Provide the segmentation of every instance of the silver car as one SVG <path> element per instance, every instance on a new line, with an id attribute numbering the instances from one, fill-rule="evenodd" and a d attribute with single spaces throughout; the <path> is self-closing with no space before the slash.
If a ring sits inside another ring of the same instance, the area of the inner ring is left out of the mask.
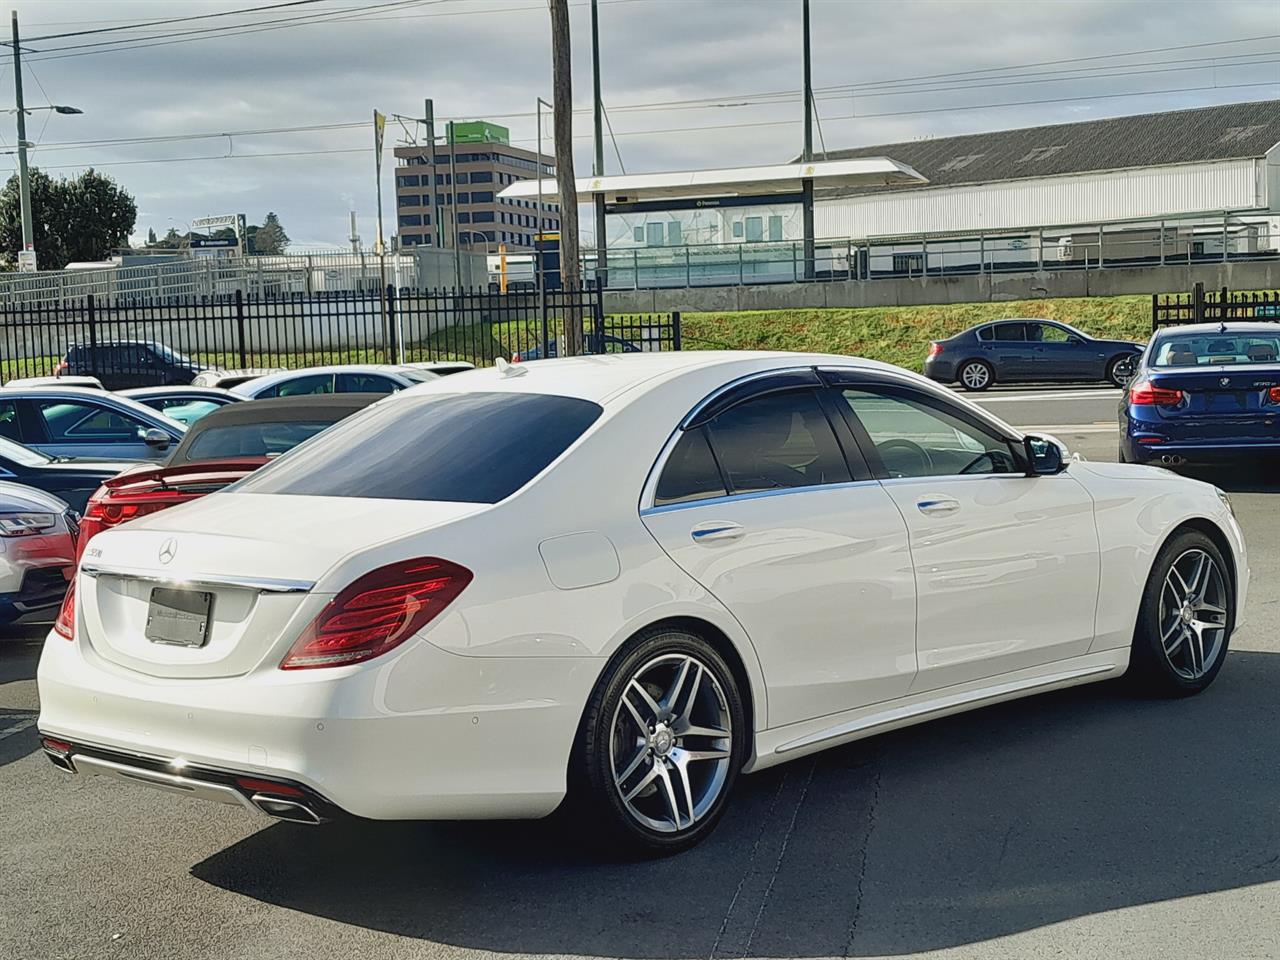
<path id="1" fill-rule="evenodd" d="M 76 519 L 66 503 L 53 495 L 16 483 L 0 482 L 0 627 L 22 618 L 48 614 L 50 619 L 62 601 L 68 582 L 68 576 L 76 562 Z"/>
<path id="2" fill-rule="evenodd" d="M 0 435 L 55 457 L 139 460 L 161 460 L 185 432 L 184 425 L 135 400 L 115 394 L 87 388 L 5 388 L 0 389 Z"/>
<path id="3" fill-rule="evenodd" d="M 440 374 L 412 367 L 387 364 L 343 364 L 299 369 L 256 378 L 232 388 L 232 392 L 248 399 L 339 393 L 371 393 L 390 394 L 438 378 Z"/>

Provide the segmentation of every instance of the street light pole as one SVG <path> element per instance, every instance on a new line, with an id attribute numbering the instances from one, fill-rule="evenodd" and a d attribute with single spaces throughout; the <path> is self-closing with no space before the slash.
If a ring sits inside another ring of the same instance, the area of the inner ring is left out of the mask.
<path id="1" fill-rule="evenodd" d="M 18 19 L 17 12 L 13 10 L 11 20 L 12 41 L 15 78 L 15 101 L 17 121 L 17 151 L 19 167 L 21 213 L 23 246 L 18 257 L 19 270 L 33 272 L 38 268 L 34 245 L 25 120 L 25 109 L 23 100 Z"/>
<path id="2" fill-rule="evenodd" d="M 543 229 L 543 142 L 542 107 L 553 109 L 551 104 L 539 96 L 536 103 L 537 125 L 537 208 L 534 238 L 534 259 L 539 305 L 539 312 L 541 328 L 541 357 L 549 356 L 549 335 L 542 251 L 539 247 Z"/>

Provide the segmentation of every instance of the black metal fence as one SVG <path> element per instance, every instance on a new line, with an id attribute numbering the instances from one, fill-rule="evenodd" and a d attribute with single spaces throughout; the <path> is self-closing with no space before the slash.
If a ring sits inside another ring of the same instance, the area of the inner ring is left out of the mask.
<path id="1" fill-rule="evenodd" d="M 1274 291 L 1258 292 L 1233 292 L 1224 287 L 1219 291 L 1206 292 L 1202 283 L 1196 283 L 1190 294 L 1152 295 L 1152 332 L 1160 327 L 1196 323 L 1215 323 L 1233 320 L 1280 320 L 1280 293 Z"/>
<path id="2" fill-rule="evenodd" d="M 565 330 L 582 330 L 582 353 L 680 350 L 680 314 L 605 315 L 599 290 L 561 290 L 503 295 L 481 290 L 418 290 L 389 287 L 379 293 L 343 293 L 273 298 L 247 297 L 240 292 L 217 298 L 109 301 L 90 297 L 56 304 L 0 305 L 0 379 L 49 375 L 67 358 L 63 373 L 95 375 L 124 368 L 141 382 L 165 382 L 160 368 L 170 356 L 175 365 L 230 368 L 296 368 L 335 363 L 383 363 L 460 360 L 486 366 L 498 358 L 528 360 L 565 353 Z"/>

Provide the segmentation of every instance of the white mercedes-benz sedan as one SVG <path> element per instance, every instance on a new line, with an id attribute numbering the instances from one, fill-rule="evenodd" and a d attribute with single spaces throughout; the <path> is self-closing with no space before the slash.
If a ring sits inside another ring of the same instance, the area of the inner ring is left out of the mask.
<path id="1" fill-rule="evenodd" d="M 661 853 L 690 845 L 714 828 L 738 776 L 893 728 L 1016 697 L 1127 674 L 1148 691 L 1175 697 L 1204 690 L 1221 668 L 1249 580 L 1245 546 L 1226 495 L 1212 486 L 1157 469 L 1069 459 L 1053 438 L 1029 437 L 922 377 L 879 363 L 828 355 L 691 352 L 562 359 L 455 374 L 392 396 L 324 432 L 228 490 L 130 523 L 94 538 L 38 667 L 43 747 L 57 767 L 244 806 L 287 820 L 541 817 L 569 798 L 620 841 Z"/>

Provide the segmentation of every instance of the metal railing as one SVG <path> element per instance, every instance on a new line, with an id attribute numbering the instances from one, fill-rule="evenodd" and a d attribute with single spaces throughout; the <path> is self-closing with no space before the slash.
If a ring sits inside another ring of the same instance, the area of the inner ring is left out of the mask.
<path id="1" fill-rule="evenodd" d="M 90 296 L 57 304 L 0 304 L 0 379 L 51 375 L 74 347 L 75 362 L 64 372 L 95 375 L 107 370 L 142 384 L 165 381 L 156 356 L 171 359 L 176 368 L 296 368 L 335 363 L 397 363 L 460 359 L 482 366 L 503 359 L 532 359 L 563 353 L 564 332 L 571 323 L 583 331 L 584 353 L 681 349 L 679 314 L 604 315 L 599 290 L 547 290 L 545 314 L 536 295 L 496 295 L 484 290 L 398 290 L 392 285 L 373 294 L 344 292 L 315 296 L 255 297 L 237 291 L 230 296 L 160 300 L 113 300 Z M 135 348 L 139 341 L 152 347 L 150 351 Z"/>
<path id="2" fill-rule="evenodd" d="M 1263 216 L 1228 213 L 1209 217 L 1037 228 L 974 234 L 939 234 L 816 241 L 813 265 L 806 264 L 802 240 L 705 245 L 615 248 L 608 252 L 607 289 L 629 289 L 926 278 L 1023 272 L 1083 270 L 1280 259 L 1280 235 Z M 583 275 L 593 282 L 596 276 L 594 253 L 583 257 Z"/>

